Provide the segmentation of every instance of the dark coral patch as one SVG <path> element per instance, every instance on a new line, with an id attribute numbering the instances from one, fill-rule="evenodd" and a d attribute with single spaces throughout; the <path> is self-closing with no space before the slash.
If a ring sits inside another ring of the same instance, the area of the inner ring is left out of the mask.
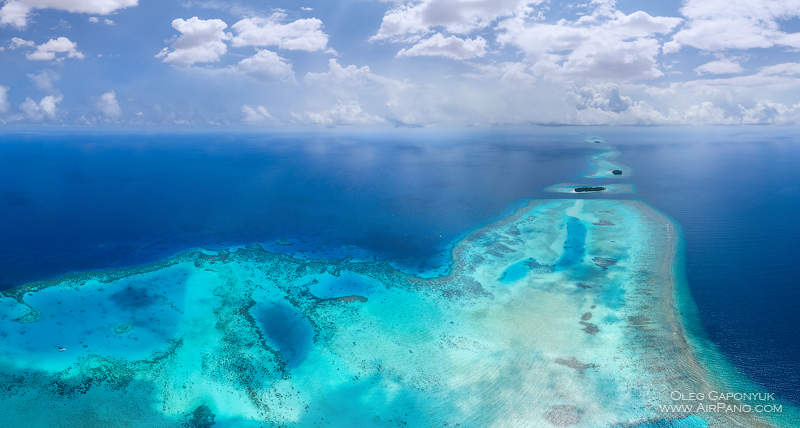
<path id="1" fill-rule="evenodd" d="M 181 425 L 186 428 L 209 428 L 215 425 L 215 415 L 207 405 L 200 405 L 191 413 L 187 417 L 187 421 Z"/>
<path id="2" fill-rule="evenodd" d="M 580 324 L 586 326 L 582 330 L 589 334 L 594 335 L 598 333 L 599 329 L 595 324 L 584 321 L 580 321 Z"/>
<path id="3" fill-rule="evenodd" d="M 578 424 L 581 420 L 582 411 L 573 405 L 553 405 L 550 409 L 544 416 L 547 421 L 551 424 L 558 427 L 564 427 Z"/>
<path id="4" fill-rule="evenodd" d="M 156 297 L 148 293 L 147 289 L 130 286 L 110 296 L 110 299 L 118 306 L 122 309 L 134 309 L 143 308 L 152 305 L 157 301 Z"/>
<path id="5" fill-rule="evenodd" d="M 613 258 L 594 257 L 592 260 L 598 267 L 600 267 L 604 270 L 609 269 L 607 268 L 617 263 L 617 260 Z"/>

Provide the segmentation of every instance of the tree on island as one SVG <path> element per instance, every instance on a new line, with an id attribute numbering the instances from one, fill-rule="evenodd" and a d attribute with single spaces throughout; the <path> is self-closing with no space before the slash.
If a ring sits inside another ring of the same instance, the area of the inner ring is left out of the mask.
<path id="1" fill-rule="evenodd" d="M 606 188 L 605 187 L 595 186 L 594 187 L 588 186 L 584 186 L 582 187 L 578 187 L 574 188 L 574 192 L 579 192 L 577 193 L 586 192 L 601 192 L 606 190 Z"/>

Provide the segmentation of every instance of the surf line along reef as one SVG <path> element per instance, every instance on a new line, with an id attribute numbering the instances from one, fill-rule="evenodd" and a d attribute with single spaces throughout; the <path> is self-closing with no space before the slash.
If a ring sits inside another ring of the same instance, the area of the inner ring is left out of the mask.
<path id="1" fill-rule="evenodd" d="M 192 250 L 156 264 L 130 269 L 68 275 L 59 280 L 29 284 L 0 293 L 0 424 L 6 427 L 385 427 L 408 426 L 516 427 L 727 426 L 771 426 L 767 416 L 753 414 L 665 413 L 660 406 L 674 404 L 670 394 L 706 391 L 714 382 L 691 352 L 676 309 L 674 262 L 678 241 L 674 224 L 641 202 L 605 200 L 533 200 L 513 214 L 469 233 L 453 246 L 450 274 L 428 279 L 398 271 L 385 261 L 300 259 L 251 246 L 232 251 Z"/>

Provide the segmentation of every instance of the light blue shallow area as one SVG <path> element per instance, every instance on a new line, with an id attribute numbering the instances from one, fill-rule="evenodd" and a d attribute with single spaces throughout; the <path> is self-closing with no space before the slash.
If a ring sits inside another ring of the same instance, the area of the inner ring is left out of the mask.
<path id="1" fill-rule="evenodd" d="M 708 428 L 709 426 L 707 422 L 693 415 L 682 419 L 654 421 L 636 425 L 619 425 L 612 428 Z"/>
<path id="2" fill-rule="evenodd" d="M 177 266 L 155 272 L 123 279 L 109 284 L 91 283 L 79 289 L 66 286 L 49 287 L 26 295 L 25 302 L 36 310 L 27 316 L 34 321 L 20 324 L 14 317 L 0 316 L 0 336 L 5 338 L 2 359 L 6 358 L 27 361 L 30 366 L 52 370 L 63 370 L 77 359 L 91 354 L 143 360 L 174 338 L 182 312 L 185 271 Z M 27 313 L 32 309 L 16 304 L 12 313 Z M 3 306 L 10 307 L 12 299 L 2 298 Z"/>
<path id="3" fill-rule="evenodd" d="M 313 278 L 311 284 L 309 284 L 309 291 L 315 296 L 322 299 L 329 299 L 355 295 L 360 296 L 367 296 L 373 291 L 377 284 L 375 279 L 371 278 L 348 271 L 341 271 L 337 276 L 326 272 Z"/>

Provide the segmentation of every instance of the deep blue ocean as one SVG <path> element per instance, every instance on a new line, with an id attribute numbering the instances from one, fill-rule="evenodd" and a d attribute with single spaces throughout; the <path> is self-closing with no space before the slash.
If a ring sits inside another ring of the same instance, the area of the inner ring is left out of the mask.
<path id="1" fill-rule="evenodd" d="M 800 135 L 795 128 L 566 128 L 414 130 L 261 134 L 253 133 L 146 134 L 45 132 L 0 134 L 0 289 L 69 273 L 148 264 L 197 246 L 210 249 L 255 243 L 290 251 L 273 243 L 286 238 L 293 250 L 335 256 L 343 248 L 369 252 L 414 269 L 434 267 L 449 244 L 470 229 L 501 217 L 525 198 L 563 198 L 571 195 L 543 192 L 543 188 L 562 182 L 594 184 L 619 181 L 634 184 L 638 193 L 627 195 L 585 195 L 591 198 L 641 199 L 677 220 L 685 232 L 687 272 L 691 292 L 707 335 L 747 377 L 800 406 L 800 183 Z M 634 169 L 631 177 L 624 180 L 582 179 L 592 168 L 586 158 L 612 146 L 622 153 L 616 160 Z"/>

